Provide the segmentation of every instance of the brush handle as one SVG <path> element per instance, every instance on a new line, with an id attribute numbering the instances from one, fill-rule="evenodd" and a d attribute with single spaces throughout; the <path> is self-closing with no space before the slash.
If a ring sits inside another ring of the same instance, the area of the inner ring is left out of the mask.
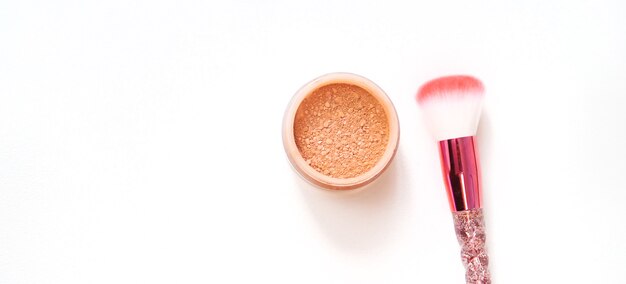
<path id="1" fill-rule="evenodd" d="M 468 210 L 453 212 L 453 216 L 456 234 L 461 248 L 461 255 L 462 261 L 466 269 L 466 284 L 490 284 L 491 282 L 488 266 L 489 261 L 486 249 L 486 234 L 482 208 L 477 208 Z"/>

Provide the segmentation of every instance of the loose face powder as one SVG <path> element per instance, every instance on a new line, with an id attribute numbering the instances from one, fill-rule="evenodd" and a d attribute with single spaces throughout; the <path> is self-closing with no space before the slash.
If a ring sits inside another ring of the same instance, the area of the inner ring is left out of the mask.
<path id="1" fill-rule="evenodd" d="M 386 149 L 389 137 L 389 128 L 387 114 L 378 100 L 366 90 L 358 86 L 345 83 L 334 83 L 319 87 L 304 99 L 297 111 L 294 126 L 295 143 L 302 156 L 309 165 L 319 172 L 335 178 L 352 178 L 360 175 L 371 169 L 382 156 Z"/>
<path id="2" fill-rule="evenodd" d="M 285 114 L 283 125 L 283 141 L 287 155 L 295 169 L 308 181 L 327 189 L 351 189 L 363 186 L 376 178 L 384 171 L 395 155 L 399 138 L 399 130 L 397 116 L 393 105 L 382 89 L 364 77 L 348 73 L 332 73 L 320 77 L 310 82 L 299 90 L 294 97 Z"/>

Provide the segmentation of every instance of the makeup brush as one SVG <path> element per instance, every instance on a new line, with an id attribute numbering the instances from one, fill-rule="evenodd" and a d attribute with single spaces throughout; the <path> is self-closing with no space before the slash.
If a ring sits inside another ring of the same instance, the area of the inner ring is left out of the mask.
<path id="1" fill-rule="evenodd" d="M 461 257 L 466 270 L 466 284 L 482 284 L 491 283 L 488 267 L 488 258 L 485 246 L 486 235 L 481 202 L 481 181 L 478 156 L 476 150 L 475 137 L 480 116 L 484 91 L 483 84 L 477 79 L 470 76 L 448 76 L 435 79 L 426 83 L 419 89 L 416 99 L 422 111 L 427 126 L 439 145 L 441 167 L 454 222 L 456 235 L 461 247 Z"/>

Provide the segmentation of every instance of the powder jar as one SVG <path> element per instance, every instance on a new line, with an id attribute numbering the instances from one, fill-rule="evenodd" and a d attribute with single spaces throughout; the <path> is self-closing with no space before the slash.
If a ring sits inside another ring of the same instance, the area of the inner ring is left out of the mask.
<path id="1" fill-rule="evenodd" d="M 371 182 L 383 173 L 395 156 L 399 139 L 399 123 L 395 109 L 391 101 L 381 88 L 371 81 L 361 76 L 349 73 L 330 73 L 317 78 L 300 88 L 293 97 L 284 115 L 282 132 L 283 143 L 287 156 L 293 167 L 302 177 L 311 183 L 324 189 L 343 190 L 359 188 Z"/>

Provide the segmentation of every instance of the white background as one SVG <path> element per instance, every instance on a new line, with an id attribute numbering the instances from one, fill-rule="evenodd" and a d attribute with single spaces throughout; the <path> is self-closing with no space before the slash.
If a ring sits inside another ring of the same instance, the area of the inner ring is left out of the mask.
<path id="1" fill-rule="evenodd" d="M 626 188 L 623 177 L 626 167 L 626 1 L 272 1 L 1 1 L 0 6 L 0 283 L 464 283 L 463 270 L 439 170 L 436 145 L 427 134 L 414 99 L 418 85 L 437 76 L 462 73 L 479 76 L 487 87 L 486 102 L 478 135 L 483 171 L 485 208 L 494 283 L 626 283 Z M 281 139 L 281 116 L 294 91 L 317 75 L 340 70 L 360 74 L 379 84 L 395 103 L 401 123 L 400 150 L 390 169 L 369 188 L 354 194 L 335 194 L 312 188 L 294 173 L 284 155 Z"/>

